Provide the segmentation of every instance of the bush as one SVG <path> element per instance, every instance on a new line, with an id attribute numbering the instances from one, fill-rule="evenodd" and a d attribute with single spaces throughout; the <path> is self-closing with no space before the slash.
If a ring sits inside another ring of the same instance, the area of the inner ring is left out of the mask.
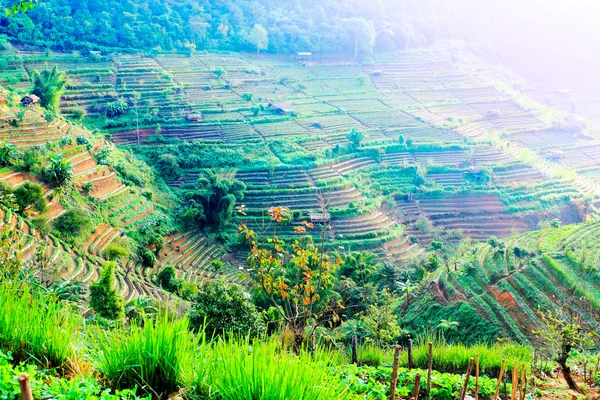
<path id="1" fill-rule="evenodd" d="M 111 243 L 106 249 L 104 253 L 104 257 L 108 260 L 112 261 L 116 261 L 124 259 L 128 257 L 129 253 L 126 248 L 120 245 L 113 243 Z"/>
<path id="2" fill-rule="evenodd" d="M 54 224 L 54 228 L 63 239 L 72 242 L 80 236 L 81 236 L 91 228 L 91 221 L 87 217 L 82 210 L 77 209 L 75 210 L 69 210 L 55 220 Z"/>
<path id="3" fill-rule="evenodd" d="M 14 190 L 15 201 L 18 207 L 18 212 L 23 215 L 30 210 L 39 213 L 43 213 L 49 210 L 48 209 L 45 198 L 43 194 L 43 188 L 38 184 L 33 183 L 27 180 L 25 183 Z"/>
<path id="4" fill-rule="evenodd" d="M 138 249 L 138 255 L 142 264 L 145 268 L 153 268 L 156 262 L 156 257 L 153 252 L 149 249 L 143 247 Z"/>
<path id="5" fill-rule="evenodd" d="M 73 172 L 73 168 L 71 163 L 61 155 L 55 155 L 48 160 L 48 165 L 43 169 L 42 174 L 44 178 L 47 183 L 54 187 L 59 187 L 64 185 L 71 181 Z"/>
<path id="6" fill-rule="evenodd" d="M 115 288 L 115 269 L 116 265 L 112 262 L 107 262 L 102 270 L 99 280 L 90 286 L 90 305 L 97 315 L 103 318 L 111 320 L 120 320 L 124 318 L 124 299 L 120 296 Z"/>
<path id="7" fill-rule="evenodd" d="M 42 153 L 39 149 L 35 148 L 31 148 L 24 150 L 22 155 L 21 168 L 26 172 L 31 172 L 35 174 L 41 172 L 41 167 L 43 159 L 42 158 Z"/>
<path id="8" fill-rule="evenodd" d="M 204 283 L 200 288 L 198 294 L 195 298 L 189 315 L 191 327 L 196 330 L 201 330 L 205 324 L 204 331 L 209 334 L 221 335 L 225 333 L 244 334 L 255 336 L 265 331 L 264 321 L 249 297 L 239 285 L 229 284 L 220 278 Z"/>

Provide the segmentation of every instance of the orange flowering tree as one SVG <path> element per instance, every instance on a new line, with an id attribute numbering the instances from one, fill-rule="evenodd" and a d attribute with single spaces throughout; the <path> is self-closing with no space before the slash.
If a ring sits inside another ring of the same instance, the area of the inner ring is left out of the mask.
<path id="1" fill-rule="evenodd" d="M 324 301 L 324 296 L 334 285 L 336 271 L 342 259 L 332 259 L 324 250 L 325 235 L 322 233 L 320 242 L 316 243 L 308 233 L 308 229 L 314 229 L 314 224 L 304 221 L 294 228 L 299 237 L 288 244 L 277 235 L 278 227 L 288 222 L 292 215 L 287 207 L 271 207 L 267 214 L 272 224 L 274 234 L 268 237 L 261 237 L 246 225 L 240 225 L 239 229 L 250 245 L 250 252 L 247 259 L 252 285 L 267 296 L 274 307 L 278 310 L 288 329 L 293 334 L 295 351 L 299 352 L 306 337 L 311 337 L 319 325 L 326 321 L 336 320 L 338 318 L 335 310 L 343 307 L 340 303 Z M 244 209 L 242 205 L 237 211 L 244 215 Z"/>

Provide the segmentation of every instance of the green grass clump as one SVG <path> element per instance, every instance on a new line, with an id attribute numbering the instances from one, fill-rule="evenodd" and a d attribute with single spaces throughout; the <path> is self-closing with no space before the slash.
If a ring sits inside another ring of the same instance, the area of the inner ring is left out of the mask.
<path id="1" fill-rule="evenodd" d="M 484 344 L 471 346 L 460 344 L 446 344 L 441 340 L 434 340 L 433 351 L 433 369 L 438 371 L 445 372 L 461 373 L 467 370 L 470 358 L 480 355 L 480 363 L 481 373 L 491 376 L 498 376 L 502 361 L 504 359 L 508 370 L 511 370 L 513 365 L 517 364 L 520 369 L 521 363 L 525 365 L 527 371 L 529 372 L 532 359 L 532 351 L 531 347 L 525 345 L 511 344 L 498 344 L 488 345 Z M 428 344 L 423 342 L 413 348 L 413 356 L 415 367 L 426 369 L 428 364 Z M 401 365 L 407 365 L 407 355 L 405 352 L 401 359 Z"/>
<path id="2" fill-rule="evenodd" d="M 334 399 L 339 400 L 356 399 L 355 395 L 349 393 L 345 383 L 333 376 L 323 364 L 312 360 L 305 354 L 297 356 L 282 348 L 277 339 L 272 339 L 260 341 L 235 340 L 221 340 L 214 344 L 212 351 L 212 364 L 208 379 L 212 387 L 218 394 L 218 398 L 225 400 L 252 399 L 287 400 L 325 400 Z"/>
<path id="3" fill-rule="evenodd" d="M 187 387 L 192 383 L 195 369 L 195 362 L 202 349 L 198 338 L 188 330 L 189 323 L 187 319 L 173 320 L 167 317 L 160 317 L 153 321 L 147 321 L 143 327 L 133 326 L 129 330 L 121 329 L 113 331 L 98 331 L 91 340 L 92 354 L 97 363 L 97 369 L 104 374 L 112 386 L 118 388 L 128 388 L 137 386 L 143 390 L 158 397 L 174 393 L 183 387 Z"/>
<path id="4" fill-rule="evenodd" d="M 11 352 L 13 357 L 17 361 L 33 360 L 46 367 L 58 368 L 65 367 L 75 356 L 74 350 L 82 323 L 81 317 L 66 306 L 31 290 L 26 286 L 3 284 L 0 287 L 0 349 Z"/>

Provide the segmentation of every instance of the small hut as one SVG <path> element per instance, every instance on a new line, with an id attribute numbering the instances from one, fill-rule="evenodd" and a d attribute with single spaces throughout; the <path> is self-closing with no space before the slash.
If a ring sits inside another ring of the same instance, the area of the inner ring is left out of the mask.
<path id="1" fill-rule="evenodd" d="M 192 114 L 187 114 L 185 118 L 187 122 L 200 122 L 204 119 L 203 118 L 202 114 L 198 113 L 190 113 Z"/>
<path id="2" fill-rule="evenodd" d="M 325 224 L 330 222 L 331 218 L 330 214 L 328 213 L 311 213 L 310 215 L 310 219 L 313 224 Z"/>
<path id="3" fill-rule="evenodd" d="M 272 102 L 268 104 L 268 109 L 275 114 L 282 115 L 296 114 L 296 112 L 294 108 L 287 102 Z"/>
<path id="4" fill-rule="evenodd" d="M 305 66 L 310 65 L 312 60 L 312 53 L 310 52 L 297 52 L 296 57 L 300 65 Z"/>
<path id="5" fill-rule="evenodd" d="M 29 107 L 38 103 L 40 99 L 39 98 L 37 95 L 31 94 L 23 97 L 21 100 L 22 105 Z"/>

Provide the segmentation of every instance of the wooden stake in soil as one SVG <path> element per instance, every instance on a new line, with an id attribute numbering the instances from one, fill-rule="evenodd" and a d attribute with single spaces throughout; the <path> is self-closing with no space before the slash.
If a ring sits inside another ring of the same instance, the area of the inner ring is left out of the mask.
<path id="1" fill-rule="evenodd" d="M 474 360 L 471 356 L 469 363 L 467 372 L 465 376 L 465 380 L 460 395 L 460 400 L 464 400 L 465 397 L 468 389 L 468 385 L 473 365 Z"/>
<path id="2" fill-rule="evenodd" d="M 418 400 L 420 389 L 420 379 L 421 377 L 419 373 L 417 373 L 415 377 L 415 384 L 413 392 L 413 398 L 414 400 Z"/>
<path id="3" fill-rule="evenodd" d="M 412 339 L 409 339 L 408 344 L 408 368 L 410 371 L 413 367 L 413 352 L 412 354 L 413 348 L 413 344 Z"/>
<path id="4" fill-rule="evenodd" d="M 357 339 L 356 335 L 353 335 L 352 338 L 351 346 L 352 352 L 352 363 L 354 364 L 358 364 L 357 355 Z"/>
<path id="5" fill-rule="evenodd" d="M 512 372 L 511 383 L 511 399 L 514 400 L 516 399 L 517 390 L 518 386 L 518 374 L 517 365 L 516 362 L 513 366 Z"/>
<path id="6" fill-rule="evenodd" d="M 29 375 L 25 373 L 23 373 L 17 378 L 19 382 L 22 398 L 22 400 L 33 400 L 32 392 L 30 384 Z"/>
<path id="7" fill-rule="evenodd" d="M 479 369 L 480 355 L 476 355 L 476 366 L 475 385 L 475 400 L 478 400 L 479 384 Z"/>
<path id="8" fill-rule="evenodd" d="M 401 346 L 397 345 L 396 344 L 395 348 L 393 364 L 393 368 L 391 380 L 390 391 L 390 396 L 391 400 L 395 400 L 395 394 L 397 382 L 398 370 L 400 352 Z"/>
<path id="9" fill-rule="evenodd" d="M 431 400 L 431 384 L 432 364 L 433 360 L 432 359 L 432 349 L 433 343 L 429 341 L 428 348 L 429 346 L 428 357 L 428 365 L 427 386 L 427 398 Z"/>
<path id="10" fill-rule="evenodd" d="M 502 381 L 502 379 L 504 372 L 505 364 L 505 360 L 502 360 L 502 362 L 498 380 L 497 383 L 495 394 L 493 400 L 497 400 L 499 395 L 500 386 Z"/>
<path id="11" fill-rule="evenodd" d="M 525 366 L 526 365 L 522 364 L 521 372 L 520 389 L 520 400 L 524 400 L 525 399 L 526 391 L 526 375 Z"/>

